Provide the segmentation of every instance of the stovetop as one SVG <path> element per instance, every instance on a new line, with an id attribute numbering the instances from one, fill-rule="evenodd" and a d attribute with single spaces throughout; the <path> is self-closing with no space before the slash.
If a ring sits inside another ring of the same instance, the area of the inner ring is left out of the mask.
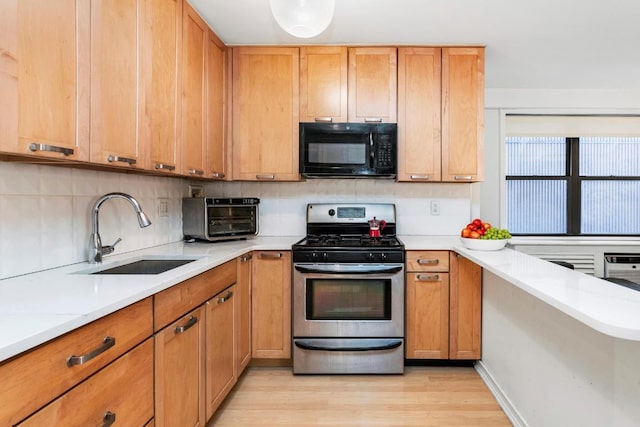
<path id="1" fill-rule="evenodd" d="M 294 245 L 297 249 L 308 248 L 336 249 L 347 248 L 397 248 L 403 245 L 395 236 L 390 236 L 384 235 L 379 238 L 372 238 L 365 234 L 349 235 L 310 235 Z"/>

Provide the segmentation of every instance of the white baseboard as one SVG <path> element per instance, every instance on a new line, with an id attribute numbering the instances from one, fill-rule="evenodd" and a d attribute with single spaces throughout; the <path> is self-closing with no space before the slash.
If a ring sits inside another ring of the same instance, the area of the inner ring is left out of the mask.
<path id="1" fill-rule="evenodd" d="M 480 359 L 475 365 L 476 370 L 487 386 L 513 425 L 515 427 L 528 427 L 527 424 L 500 388 L 484 365 Z"/>

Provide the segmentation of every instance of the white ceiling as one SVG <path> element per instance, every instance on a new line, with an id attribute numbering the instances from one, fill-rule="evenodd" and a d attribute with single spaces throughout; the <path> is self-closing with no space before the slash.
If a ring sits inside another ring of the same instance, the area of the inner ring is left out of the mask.
<path id="1" fill-rule="evenodd" d="M 311 39 L 297 39 L 280 29 L 271 15 L 268 0 L 189 0 L 227 45 L 290 44 L 387 45 L 486 45 L 486 88 L 594 89 L 640 89 L 640 0 L 336 0 L 334 20 L 324 33 Z"/>

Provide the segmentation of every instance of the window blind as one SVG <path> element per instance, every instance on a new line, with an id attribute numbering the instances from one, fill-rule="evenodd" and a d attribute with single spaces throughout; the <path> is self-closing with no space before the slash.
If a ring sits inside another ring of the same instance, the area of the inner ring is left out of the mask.
<path id="1" fill-rule="evenodd" d="M 506 136 L 546 136 L 579 137 L 591 136 L 595 137 L 640 136 L 640 116 L 597 116 L 575 115 L 560 116 L 556 115 L 506 115 Z"/>

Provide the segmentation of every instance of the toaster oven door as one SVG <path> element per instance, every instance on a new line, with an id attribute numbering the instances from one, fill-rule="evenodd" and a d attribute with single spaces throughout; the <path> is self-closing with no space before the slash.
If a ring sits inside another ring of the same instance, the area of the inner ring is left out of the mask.
<path id="1" fill-rule="evenodd" d="M 241 236 L 254 235 L 258 233 L 258 219 L 257 206 L 251 205 L 215 205 L 207 207 L 208 213 L 207 233 L 209 237 Z"/>

